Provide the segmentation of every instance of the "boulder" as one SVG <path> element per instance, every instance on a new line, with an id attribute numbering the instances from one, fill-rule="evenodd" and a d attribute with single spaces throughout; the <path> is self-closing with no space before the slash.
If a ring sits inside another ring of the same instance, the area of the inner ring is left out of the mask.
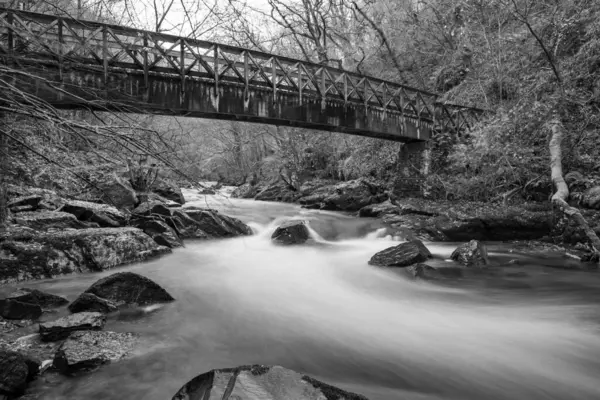
<path id="1" fill-rule="evenodd" d="M 96 228 L 37 234 L 27 240 L 8 240 L 0 241 L 0 283 L 7 283 L 35 279 L 49 278 L 75 272 L 90 272 L 101 271 L 125 264 L 134 262 L 143 261 L 151 257 L 170 252 L 169 248 L 159 245 L 141 230 L 133 227 L 124 228 Z"/>
<path id="2" fill-rule="evenodd" d="M 173 209 L 173 213 L 172 217 L 163 219 L 174 230 L 181 239 L 208 239 L 209 237 L 207 233 L 203 231 L 199 223 L 192 218 L 184 211 L 181 208 Z"/>
<path id="3" fill-rule="evenodd" d="M 21 212 L 15 215 L 14 219 L 17 224 L 37 230 L 42 230 L 44 231 L 52 229 L 62 230 L 65 229 L 81 229 L 88 228 L 89 226 L 76 219 L 73 215 L 64 212 L 50 211 L 43 211 L 39 212 Z"/>
<path id="4" fill-rule="evenodd" d="M 259 192 L 259 188 L 258 186 L 254 186 L 249 183 L 246 183 L 242 185 L 233 190 L 231 194 L 232 199 L 233 198 L 254 198 L 257 194 Z"/>
<path id="5" fill-rule="evenodd" d="M 409 266 L 403 269 L 410 277 L 415 279 L 430 280 L 436 280 L 442 278 L 441 274 L 437 270 L 437 269 L 426 264 L 421 263 Z"/>
<path id="6" fill-rule="evenodd" d="M 49 322 L 44 322 L 39 325 L 39 331 L 41 340 L 45 342 L 62 340 L 67 338 L 71 332 L 77 331 L 96 330 L 101 330 L 106 321 L 106 317 L 102 313 L 96 312 L 80 312 Z"/>
<path id="7" fill-rule="evenodd" d="M 165 222 L 157 219 L 145 218 L 142 218 L 131 221 L 131 225 L 143 230 L 148 235 L 159 245 L 171 248 L 181 247 L 183 243 L 174 229 Z"/>
<path id="8" fill-rule="evenodd" d="M 153 191 L 155 193 L 166 199 L 177 202 L 181 205 L 185 204 L 185 199 L 182 192 L 180 188 L 165 181 L 161 181 Z"/>
<path id="9" fill-rule="evenodd" d="M 251 228 L 238 219 L 222 214 L 214 210 L 208 210 L 187 208 L 183 211 L 199 225 L 200 229 L 211 237 L 216 238 L 222 238 L 249 235 L 253 234 Z"/>
<path id="10" fill-rule="evenodd" d="M 318 400 L 368 400 L 364 396 L 345 391 L 294 371 L 278 366 L 251 365 L 242 367 L 213 370 L 195 377 L 185 385 L 173 396 L 172 400 L 219 399 L 224 398 L 244 400 L 273 399 Z"/>
<path id="11" fill-rule="evenodd" d="M 271 237 L 272 241 L 278 244 L 289 245 L 304 244 L 310 237 L 310 233 L 306 225 L 305 221 L 297 220 L 288 221 L 279 226 L 273 233 Z"/>
<path id="12" fill-rule="evenodd" d="M 102 191 L 102 200 L 103 200 L 119 209 L 133 209 L 139 202 L 136 194 L 129 182 L 122 179 L 115 174 L 114 174 L 106 181 L 98 186 Z"/>
<path id="13" fill-rule="evenodd" d="M 281 182 L 276 182 L 278 183 L 271 184 L 265 187 L 258 191 L 254 198 L 256 200 L 263 201 L 267 201 L 290 202 L 295 201 L 298 196 L 297 192 L 293 191 L 285 184 Z"/>
<path id="14" fill-rule="evenodd" d="M 203 189 L 198 190 L 198 193 L 202 195 L 214 195 L 216 194 L 216 190 L 212 189 L 214 188 L 207 187 L 201 188 Z"/>
<path id="15" fill-rule="evenodd" d="M 66 298 L 52 294 L 43 292 L 37 289 L 21 288 L 10 294 L 7 298 L 25 303 L 35 304 L 39 306 L 43 309 L 47 309 L 64 306 L 69 303 Z"/>
<path id="16" fill-rule="evenodd" d="M 68 308 L 72 313 L 89 312 L 110 313 L 118 310 L 117 305 L 111 301 L 97 296 L 91 293 L 82 293 L 79 297 L 68 306 Z"/>
<path id="17" fill-rule="evenodd" d="M 583 193 L 583 197 L 581 203 L 584 207 L 592 209 L 600 209 L 600 186 L 590 188 Z"/>
<path id="18" fill-rule="evenodd" d="M 91 293 L 95 295 L 112 301 L 118 305 L 146 305 L 174 301 L 173 297 L 161 287 L 150 279 L 131 272 L 120 272 L 101 279 L 96 282 L 85 291 L 85 293 Z"/>
<path id="19" fill-rule="evenodd" d="M 53 364 L 61 373 L 69 375 L 77 372 L 88 371 L 95 369 L 102 365 L 117 361 L 123 358 L 133 350 L 138 339 L 137 335 L 130 333 L 124 333 L 105 331 L 80 331 L 71 333 L 67 339 L 59 348 L 54 357 Z"/>
<path id="20" fill-rule="evenodd" d="M 404 267 L 423 262 L 432 257 L 430 252 L 420 240 L 412 240 L 393 247 L 388 248 L 377 253 L 368 261 L 370 265 L 385 267 Z"/>
<path id="21" fill-rule="evenodd" d="M 168 217 L 172 215 L 171 209 L 163 203 L 156 201 L 149 201 L 141 204 L 132 211 L 135 214 L 144 216 L 148 216 L 152 214 L 155 214 Z"/>
<path id="22" fill-rule="evenodd" d="M 465 243 L 457 247 L 451 255 L 451 259 L 456 261 L 468 267 L 483 267 L 489 264 L 486 248 L 484 244 L 476 240 L 472 240 L 467 243 Z"/>
<path id="23" fill-rule="evenodd" d="M 39 363 L 19 353 L 11 351 L 0 350 L 0 395 L 4 395 L 12 398 L 23 394 L 29 382 L 33 380 L 38 373 L 39 369 Z"/>
<path id="24" fill-rule="evenodd" d="M 301 204 L 308 208 L 312 208 L 343 211 L 357 211 L 366 206 L 374 203 L 378 203 L 384 200 L 386 196 L 383 192 L 383 188 L 377 186 L 363 179 L 353 180 L 354 181 L 341 182 L 331 186 L 322 186 L 310 195 L 302 197 L 298 200 Z"/>
<path id="25" fill-rule="evenodd" d="M 358 217 L 379 217 L 383 215 L 392 214 L 398 214 L 402 211 L 397 205 L 392 204 L 390 200 L 386 200 L 385 202 L 381 203 L 368 205 L 360 209 L 358 213 Z"/>
<path id="26" fill-rule="evenodd" d="M 23 302 L 16 300 L 7 298 L 7 299 L 0 300 L 0 316 L 6 319 L 15 320 L 22 320 L 27 319 L 36 320 L 40 317 L 42 313 L 42 309 L 39 305 L 28 303 Z"/>
<path id="27" fill-rule="evenodd" d="M 83 221 L 96 223 L 102 227 L 115 227 L 124 226 L 126 223 L 126 216 L 120 211 L 114 207 L 109 205 L 77 200 L 69 200 L 58 210 L 60 211 L 74 215 L 78 220 Z"/>

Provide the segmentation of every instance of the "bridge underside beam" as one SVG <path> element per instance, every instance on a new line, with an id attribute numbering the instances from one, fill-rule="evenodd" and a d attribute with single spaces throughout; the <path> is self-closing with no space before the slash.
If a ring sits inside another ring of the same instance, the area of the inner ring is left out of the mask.
<path id="1" fill-rule="evenodd" d="M 65 71 L 59 76 L 58 71 L 47 67 L 40 72 L 40 66 L 32 66 L 24 70 L 29 74 L 15 77 L 14 82 L 17 87 L 44 100 L 58 108 L 83 108 L 134 113 L 148 113 L 252 122 L 306 128 L 364 136 L 402 142 L 427 141 L 431 135 L 430 126 L 422 121 L 397 113 L 393 113 L 374 106 L 357 104 L 328 98 L 324 101 L 314 96 L 299 97 L 297 93 L 279 90 L 274 93 L 270 88 L 254 88 L 246 89 L 241 85 L 220 83 L 217 89 L 213 82 L 187 78 L 183 83 L 180 78 L 161 75 L 151 76 L 148 80 L 142 75 L 126 71 L 120 74 L 112 73 L 107 79 L 100 71 L 76 69 Z"/>

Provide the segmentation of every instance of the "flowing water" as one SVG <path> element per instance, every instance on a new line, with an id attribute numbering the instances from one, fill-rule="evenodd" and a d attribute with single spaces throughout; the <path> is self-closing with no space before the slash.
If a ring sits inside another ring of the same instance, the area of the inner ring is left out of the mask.
<path id="1" fill-rule="evenodd" d="M 143 339 L 134 356 L 78 378 L 42 378 L 36 384 L 44 399 L 168 399 L 193 376 L 211 369 L 257 363 L 282 365 L 377 400 L 389 399 L 524 400 L 554 399 L 559 400 L 600 399 L 600 337 L 599 326 L 600 275 L 588 272 L 550 270 L 527 258 L 515 270 L 528 272 L 519 278 L 490 278 L 475 285 L 462 284 L 441 286 L 407 279 L 398 271 L 369 267 L 367 262 L 374 253 L 397 243 L 376 220 L 362 219 L 335 213 L 304 210 L 294 205 L 223 199 L 218 196 L 191 196 L 189 204 L 217 208 L 248 223 L 255 231 L 255 236 L 216 241 L 191 241 L 174 253 L 154 261 L 121 268 L 148 276 L 166 288 L 178 300 L 157 309 L 111 317 L 104 329 L 137 332 Z M 278 223 L 288 218 L 308 219 L 316 241 L 312 246 L 282 247 L 273 245 L 268 238 Z M 94 281 L 115 271 L 96 274 L 71 276 L 29 285 L 74 299 Z M 450 244 L 426 244 L 442 265 L 455 247 Z M 493 261 L 512 256 L 504 245 L 491 246 Z"/>

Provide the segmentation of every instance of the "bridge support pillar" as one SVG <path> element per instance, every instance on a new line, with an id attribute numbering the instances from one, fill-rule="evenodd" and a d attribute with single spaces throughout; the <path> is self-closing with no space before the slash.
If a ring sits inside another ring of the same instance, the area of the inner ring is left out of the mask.
<path id="1" fill-rule="evenodd" d="M 403 145 L 398 155 L 397 168 L 397 173 L 393 190 L 394 195 L 398 197 L 421 196 L 423 193 L 424 183 L 425 179 L 429 173 L 430 165 L 430 150 L 428 142 L 411 142 Z"/>

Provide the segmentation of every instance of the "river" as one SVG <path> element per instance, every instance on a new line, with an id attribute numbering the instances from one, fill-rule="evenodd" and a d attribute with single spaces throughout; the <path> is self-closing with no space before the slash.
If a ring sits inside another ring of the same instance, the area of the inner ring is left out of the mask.
<path id="1" fill-rule="evenodd" d="M 166 288 L 178 300 L 160 308 L 110 317 L 105 330 L 139 332 L 143 341 L 132 357 L 77 378 L 42 377 L 33 385 L 44 399 L 168 399 L 193 376 L 211 369 L 249 364 L 272 364 L 294 369 L 374 400 L 395 399 L 418 400 L 546 400 L 600 400 L 599 274 L 548 269 L 526 256 L 516 270 L 528 273 L 456 285 L 441 285 L 409 280 L 398 271 L 369 267 L 366 262 L 376 252 L 397 243 L 385 233 L 378 221 L 329 212 L 303 210 L 295 205 L 229 199 L 219 196 L 199 196 L 187 191 L 188 205 L 210 206 L 243 220 L 253 228 L 255 236 L 215 241 L 190 241 L 172 254 L 153 261 L 120 268 L 147 276 Z M 270 235 L 278 223 L 287 218 L 307 219 L 317 238 L 313 246 L 282 247 L 271 244 Z M 76 275 L 26 285 L 73 298 L 98 279 L 116 270 L 96 274 Z M 441 264 L 457 245 L 427 243 Z M 513 257 L 502 243 L 490 246 L 492 262 Z"/>

